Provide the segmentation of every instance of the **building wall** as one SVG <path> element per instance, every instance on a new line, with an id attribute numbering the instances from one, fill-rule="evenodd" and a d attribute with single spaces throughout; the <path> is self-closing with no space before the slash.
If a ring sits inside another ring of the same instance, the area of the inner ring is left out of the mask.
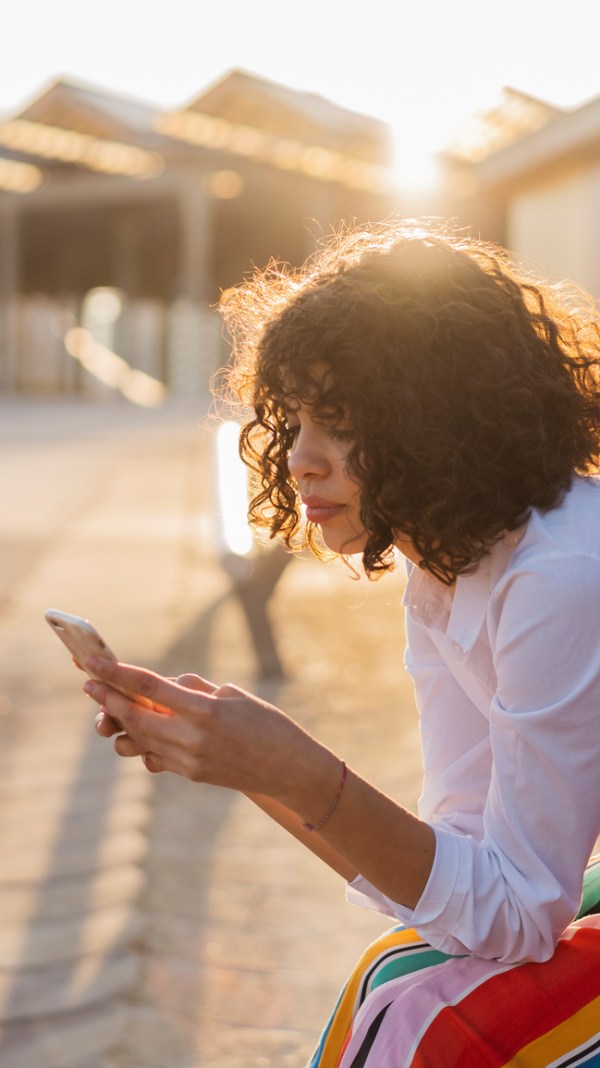
<path id="1" fill-rule="evenodd" d="M 507 204 L 507 246 L 536 268 L 554 280 L 567 278 L 586 288 L 596 299 L 600 300 L 600 257 L 598 250 L 600 235 L 600 165 L 579 163 L 556 173 L 547 174 L 512 194 Z"/>
<path id="2" fill-rule="evenodd" d="M 0 391 L 108 393 L 118 358 L 177 394 L 207 395 L 212 374 L 227 359 L 229 347 L 215 306 L 221 291 L 276 258 L 299 266 L 314 249 L 316 240 L 345 218 L 384 218 L 391 212 L 388 197 L 244 162 L 242 192 L 231 200 L 207 194 L 202 166 L 173 167 L 169 176 L 159 177 L 151 188 L 81 174 L 72 182 L 42 190 L 29 201 L 0 201 Z M 112 290 L 123 304 L 106 337 L 106 323 L 88 322 L 87 302 L 99 290 Z M 67 337 L 72 329 L 86 331 L 107 350 L 104 361 Z M 97 367 L 100 384 L 92 375 Z"/>

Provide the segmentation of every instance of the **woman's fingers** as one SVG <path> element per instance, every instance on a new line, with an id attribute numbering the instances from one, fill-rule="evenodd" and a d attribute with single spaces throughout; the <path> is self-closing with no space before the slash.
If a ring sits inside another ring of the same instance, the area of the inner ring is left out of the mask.
<path id="1" fill-rule="evenodd" d="M 195 674 L 187 673 L 178 676 L 174 681 L 179 685 L 185 688 L 207 693 L 214 693 L 217 688 L 216 685 Z"/>
<path id="2" fill-rule="evenodd" d="M 115 751 L 121 756 L 126 757 L 132 757 L 143 756 L 145 751 L 139 743 L 128 735 L 121 733 L 116 737 L 114 744 Z"/>
<path id="3" fill-rule="evenodd" d="M 310 764 L 315 741 L 277 708 L 229 684 L 218 687 L 196 675 L 184 675 L 173 681 L 146 670 L 94 657 L 86 665 L 95 678 L 87 681 L 84 688 L 122 732 L 115 740 L 115 749 L 121 756 L 142 755 L 149 771 L 172 771 L 191 780 L 285 799 L 289 790 L 289 769 L 295 762 L 301 767 Z M 137 698 L 124 696 L 115 687 L 151 701 L 151 707 L 142 706 Z M 109 735 L 113 732 L 112 724 L 106 723 L 100 732 Z M 290 759 L 290 753 L 298 755 L 298 760 Z"/>
<path id="4" fill-rule="evenodd" d="M 108 738 L 117 733 L 121 733 L 122 729 L 117 722 L 108 715 L 106 711 L 102 710 L 96 715 L 94 723 L 95 727 L 98 734 L 104 737 Z"/>
<path id="5" fill-rule="evenodd" d="M 118 730 L 134 738 L 141 747 L 141 753 L 150 748 L 144 744 L 150 737 L 168 740 L 173 732 L 172 722 L 174 715 L 171 709 L 163 705 L 161 711 L 136 704 L 134 699 L 126 697 L 98 680 L 89 680 L 85 683 L 84 691 L 101 706 L 104 713 L 112 723 L 107 724 L 101 733 L 109 736 L 113 733 L 112 724 L 116 724 Z"/>
<path id="6" fill-rule="evenodd" d="M 163 713 L 176 711 L 185 716 L 190 711 L 189 692 L 191 688 L 197 694 L 203 693 L 209 698 L 216 689 L 213 684 L 197 675 L 180 676 L 192 680 L 193 686 L 185 686 L 178 680 L 174 682 L 148 670 L 115 662 L 102 657 L 93 657 L 86 661 L 86 667 L 99 682 L 100 686 L 104 684 L 113 690 L 124 691 L 132 697 L 125 699 L 128 705 L 150 704 L 153 710 Z M 102 691 L 94 689 L 93 681 L 85 685 L 85 692 L 97 700 Z M 118 714 L 116 717 L 120 723 L 122 718 Z M 115 711 L 119 706 L 113 701 Z M 136 703 L 137 695 L 141 700 Z"/>
<path id="7" fill-rule="evenodd" d="M 114 744 L 115 751 L 122 757 L 136 757 L 141 756 L 148 770 L 154 771 L 163 770 L 158 767 L 158 760 L 151 761 L 152 767 L 146 758 L 149 754 L 144 754 L 143 748 L 132 738 L 122 731 L 122 727 L 103 710 L 96 717 L 94 723 L 96 731 L 101 737 L 108 738 L 117 735 Z"/>
<path id="8" fill-rule="evenodd" d="M 161 759 L 153 752 L 149 758 L 142 744 L 124 733 L 123 725 L 109 715 L 105 707 L 98 712 L 95 721 L 96 733 L 102 738 L 112 738 L 115 734 L 120 736 L 115 739 L 114 746 L 115 752 L 121 756 L 141 756 L 147 769 L 154 772 L 164 770 Z M 206 679 L 190 673 L 176 677 L 169 677 L 167 681 L 172 682 L 177 686 L 203 693 L 214 693 L 217 687 Z M 100 701 L 100 697 L 108 697 L 109 690 L 105 688 L 103 692 L 97 694 L 96 699 Z M 150 722 L 146 719 L 143 723 L 146 733 Z M 91 686 L 84 689 L 91 690 L 94 685 L 93 681 Z"/>
<path id="9" fill-rule="evenodd" d="M 159 758 L 152 753 L 148 753 L 142 756 L 142 761 L 149 772 L 156 774 L 168 769 L 163 767 Z"/>
<path id="10" fill-rule="evenodd" d="M 207 714 L 213 709 L 217 698 L 205 690 L 212 685 L 198 676 L 191 677 L 196 689 L 186 688 L 178 683 L 126 665 L 118 666 L 107 660 L 107 671 L 93 664 L 94 675 L 107 674 L 108 682 L 94 678 L 85 682 L 84 691 L 102 706 L 101 717 L 95 729 L 103 736 L 109 737 L 118 731 L 119 735 L 115 740 L 115 751 L 122 756 L 130 756 L 152 754 L 154 758 L 150 770 L 169 770 L 191 777 L 195 766 L 195 755 L 203 744 Z M 153 708 L 142 706 L 111 687 L 113 681 L 129 690 L 142 686 L 145 690 L 144 697 L 151 697 Z"/>

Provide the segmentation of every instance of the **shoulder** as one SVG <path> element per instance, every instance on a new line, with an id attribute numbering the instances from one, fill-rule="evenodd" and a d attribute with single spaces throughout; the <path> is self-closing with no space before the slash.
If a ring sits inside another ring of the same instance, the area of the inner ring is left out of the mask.
<path id="1" fill-rule="evenodd" d="M 581 574 L 597 575 L 600 562 L 600 479 L 577 477 L 569 490 L 555 508 L 545 511 L 533 510 L 521 530 L 508 536 L 492 554 L 495 559 L 495 592 L 501 593 L 519 577 L 528 576 L 533 581 L 537 576 L 555 586 L 564 586 Z"/>
<path id="2" fill-rule="evenodd" d="M 534 511 L 512 545 L 510 536 L 492 551 L 493 580 L 491 584 L 488 617 L 492 630 L 505 639 L 510 632 L 515 636 L 542 626 L 557 634 L 569 627 L 579 631 L 596 621 L 600 599 L 600 482 L 595 479 L 576 478 L 571 489 L 557 507 L 547 512 Z"/>
<path id="3" fill-rule="evenodd" d="M 600 560 L 600 478 L 575 476 L 570 488 L 556 507 L 545 512 L 534 510 L 528 528 L 529 539 L 525 536 L 524 544 L 553 546 L 567 553 L 574 553 L 591 559 Z"/>

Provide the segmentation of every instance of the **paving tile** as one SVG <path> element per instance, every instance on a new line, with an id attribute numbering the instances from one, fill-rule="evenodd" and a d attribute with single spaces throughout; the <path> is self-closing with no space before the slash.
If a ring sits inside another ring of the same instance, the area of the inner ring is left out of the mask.
<path id="1" fill-rule="evenodd" d="M 306 1062 L 314 1047 L 313 1037 L 309 1031 L 298 1028 L 273 1028 L 266 1030 L 258 1026 L 245 1027 L 233 1022 L 225 1027 L 208 1019 L 204 1020 L 202 1028 L 190 1025 L 190 1021 L 173 1015 L 168 1021 L 151 1006 L 143 1004 L 132 1008 L 126 1039 L 107 1064 L 102 1064 L 101 1068 L 305 1068 Z"/>
<path id="2" fill-rule="evenodd" d="M 125 994 L 130 990 L 139 973 L 140 963 L 138 955 L 132 950 L 112 954 L 108 953 L 91 955 L 55 965 L 35 968 L 25 968 L 0 972 L 0 1015 L 3 1021 L 12 1021 L 70 1011 Z"/>
<path id="3" fill-rule="evenodd" d="M 199 1047 L 199 1057 L 196 1068 L 249 1068 L 304 1068 L 315 1047 L 314 1036 L 309 1032 L 293 1028 L 271 1028 L 267 1030 L 257 1027 L 234 1026 L 227 1028 L 207 1028 Z"/>
<path id="4" fill-rule="evenodd" d="M 0 971 L 30 968 L 67 961 L 90 954 L 112 953 L 139 940 L 144 929 L 144 919 L 129 902 L 123 905 L 76 913 L 67 917 L 37 918 L 21 925 L 0 923 Z"/>
<path id="5" fill-rule="evenodd" d="M 3 1068 L 98 1068 L 109 1050 L 120 1042 L 122 1033 L 127 1021 L 127 1012 L 122 1004 L 109 1002 L 52 1018 L 42 1017 L 32 1020 L 0 1024 L 0 1062 Z"/>
<path id="6" fill-rule="evenodd" d="M 35 851 L 28 848 L 27 842 L 22 842 L 19 849 L 15 849 L 11 857 L 10 882 L 42 882 L 50 876 L 59 874 L 63 878 L 102 870 L 111 866 L 141 862 L 147 851 L 147 840 L 143 832 L 133 829 L 118 830 L 105 838 L 103 828 L 99 825 L 83 844 L 68 839 L 57 843 L 50 841 L 46 843 L 46 848 Z"/>
<path id="7" fill-rule="evenodd" d="M 64 804 L 60 806 L 50 803 L 56 799 L 53 794 L 46 806 L 40 798 L 36 812 L 30 804 L 24 812 L 20 806 L 10 803 L 11 821 L 8 826 L 0 827 L 0 856 L 13 856 L 26 835 L 28 849 L 40 848 L 58 832 L 63 840 L 78 848 L 84 848 L 86 843 L 101 823 L 103 835 L 110 837 L 124 828 L 144 830 L 149 818 L 148 806 L 145 800 L 135 799 L 116 804 L 112 798 L 105 798 L 101 807 L 83 809 L 73 805 L 65 810 Z"/>
<path id="8" fill-rule="evenodd" d="M 16 883 L 0 883 L 0 922 L 5 925 L 26 924 L 35 916 L 42 916 L 47 920 L 69 918 L 82 912 L 137 902 L 146 884 L 146 873 L 139 864 L 128 862 L 91 873 L 87 872 L 70 877 L 59 876 L 49 881 L 34 881 L 28 884 Z"/>
<path id="9" fill-rule="evenodd" d="M 267 1029 L 292 1026 L 294 1021 L 307 1020 L 324 1023 L 324 1016 L 331 1004 L 331 978 L 306 971 L 256 966 L 252 969 L 236 968 L 235 960 L 228 965 L 203 968 L 197 961 L 159 954 L 147 958 L 141 993 L 161 1011 L 167 1014 L 175 1009 L 200 1022 L 209 1019 L 225 1028 L 233 1022 L 238 1026 L 259 1026 Z"/>
<path id="10" fill-rule="evenodd" d="M 5 804 L 1 826 L 6 828 L 20 820 L 33 824 L 46 812 L 50 817 L 61 818 L 68 805 L 71 818 L 83 817 L 104 807 L 108 796 L 112 805 L 152 799 L 152 780 L 146 773 L 140 774 L 133 761 L 123 765 L 123 770 L 116 774 L 114 763 L 114 754 L 110 752 L 107 772 L 86 776 L 84 781 L 73 781 L 73 767 L 72 763 L 67 775 L 56 776 L 50 788 L 44 788 L 37 779 L 35 789 L 31 789 L 31 778 L 21 780 L 5 780 L 3 797 Z"/>
<path id="11" fill-rule="evenodd" d="M 148 1003 L 139 998 L 128 1007 L 127 1029 L 120 1042 L 113 1049 L 110 1056 L 97 1068 L 218 1068 L 218 1062 L 205 1061 L 199 1052 L 196 1020 L 175 1007 L 167 1009 L 155 1003 Z M 238 1062 L 237 1068 L 249 1068 L 243 1059 Z"/>

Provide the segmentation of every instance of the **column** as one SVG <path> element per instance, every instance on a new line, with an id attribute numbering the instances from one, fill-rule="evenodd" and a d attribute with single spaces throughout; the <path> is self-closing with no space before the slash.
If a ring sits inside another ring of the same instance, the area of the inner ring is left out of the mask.
<path id="1" fill-rule="evenodd" d="M 209 306 L 216 296 L 211 267 L 211 253 L 213 238 L 213 220 L 210 201 L 202 190 L 202 175 L 197 172 L 182 182 L 179 198 L 180 216 L 180 261 L 173 302 L 170 307 L 167 334 L 168 385 L 173 393 L 186 397 L 208 396 L 210 379 L 218 361 L 220 332 L 220 319 L 217 312 Z"/>
<path id="2" fill-rule="evenodd" d="M 5 193 L 0 199 L 0 390 L 6 391 L 16 389 L 18 382 L 18 330 L 17 326 L 19 257 L 18 241 L 19 233 L 17 208 L 13 198 Z"/>

